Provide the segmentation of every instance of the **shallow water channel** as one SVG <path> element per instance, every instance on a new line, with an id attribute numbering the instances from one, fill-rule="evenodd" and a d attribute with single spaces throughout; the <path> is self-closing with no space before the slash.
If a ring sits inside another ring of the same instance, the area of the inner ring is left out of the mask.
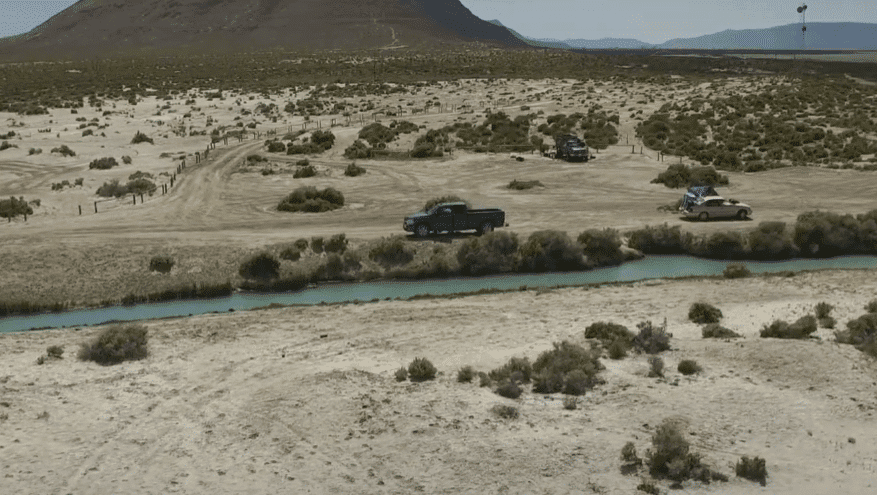
<path id="1" fill-rule="evenodd" d="M 129 321 L 194 315 L 208 313 L 247 310 L 275 303 L 286 305 L 297 304 L 307 305 L 388 299 L 406 299 L 420 295 L 443 295 L 490 290 L 512 290 L 524 286 L 532 288 L 581 285 L 612 282 L 627 282 L 652 279 L 721 275 L 729 262 L 701 259 L 688 256 L 648 256 L 643 259 L 616 266 L 581 272 L 530 274 L 510 274 L 488 277 L 406 281 L 399 280 L 356 283 L 325 284 L 295 292 L 262 294 L 242 292 L 215 299 L 187 300 L 108 307 L 4 318 L 0 320 L 0 332 L 14 332 L 37 328 L 73 327 L 98 324 L 110 321 Z M 877 256 L 848 256 L 828 259 L 802 259 L 774 262 L 742 262 L 752 273 L 764 273 L 829 269 L 848 269 L 877 268 Z"/>

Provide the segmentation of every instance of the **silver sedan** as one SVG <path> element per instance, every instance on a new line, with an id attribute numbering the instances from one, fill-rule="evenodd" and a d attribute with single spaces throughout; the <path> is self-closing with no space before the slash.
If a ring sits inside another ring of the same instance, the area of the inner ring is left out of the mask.
<path id="1" fill-rule="evenodd" d="M 709 196 L 701 198 L 697 203 L 689 206 L 684 212 L 684 215 L 689 218 L 695 218 L 704 221 L 715 218 L 736 218 L 740 220 L 745 220 L 751 216 L 752 210 L 749 205 L 733 200 L 728 200 L 718 196 Z"/>

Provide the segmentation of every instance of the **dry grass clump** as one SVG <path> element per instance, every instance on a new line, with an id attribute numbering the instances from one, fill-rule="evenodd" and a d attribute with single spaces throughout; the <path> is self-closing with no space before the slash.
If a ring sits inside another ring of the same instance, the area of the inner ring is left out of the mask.
<path id="1" fill-rule="evenodd" d="M 131 324 L 129 325 L 113 325 L 103 331 L 92 341 L 81 346 L 78 355 L 79 359 L 85 361 L 93 361 L 101 365 L 111 365 L 120 363 L 125 361 L 145 359 L 148 355 L 147 343 L 148 339 L 147 326 Z"/>
<path id="2" fill-rule="evenodd" d="M 776 320 L 769 325 L 765 325 L 760 332 L 760 337 L 765 338 L 798 339 L 805 339 L 817 330 L 817 319 L 812 315 L 807 315 L 790 324 L 782 320 Z"/>
<path id="3" fill-rule="evenodd" d="M 718 323 L 723 316 L 721 310 L 705 302 L 696 302 L 691 305 L 688 315 L 690 321 L 700 324 L 709 324 Z"/>

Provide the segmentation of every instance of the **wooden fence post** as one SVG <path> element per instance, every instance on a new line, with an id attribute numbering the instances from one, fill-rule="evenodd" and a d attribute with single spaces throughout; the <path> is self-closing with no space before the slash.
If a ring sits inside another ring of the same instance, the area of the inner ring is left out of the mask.
<path id="1" fill-rule="evenodd" d="M 134 205 L 136 205 L 136 194 L 132 194 L 133 202 Z"/>
<path id="2" fill-rule="evenodd" d="M 98 213 L 98 209 L 97 205 L 98 203 L 96 200 L 94 203 L 94 207 L 95 213 Z"/>
<path id="3" fill-rule="evenodd" d="M 140 194 L 141 204 L 144 202 L 143 193 Z"/>
<path id="4" fill-rule="evenodd" d="M 82 213 L 82 209 L 80 204 L 78 207 L 79 210 L 79 214 L 81 217 Z"/>

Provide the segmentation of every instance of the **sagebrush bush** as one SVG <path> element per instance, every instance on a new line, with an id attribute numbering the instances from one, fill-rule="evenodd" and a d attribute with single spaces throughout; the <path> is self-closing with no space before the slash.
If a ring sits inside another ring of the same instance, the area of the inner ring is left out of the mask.
<path id="1" fill-rule="evenodd" d="M 687 479 L 693 479 L 708 483 L 714 480 L 727 481 L 727 477 L 720 473 L 714 472 L 702 463 L 700 454 L 691 453 L 689 444 L 677 427 L 671 423 L 664 421 L 656 430 L 652 438 L 652 448 L 648 453 L 646 463 L 652 476 L 658 478 L 667 478 L 677 482 L 681 482 Z"/>
<path id="2" fill-rule="evenodd" d="M 280 253 L 280 258 L 286 260 L 293 261 L 297 261 L 301 259 L 301 250 L 294 246 L 290 246 L 283 249 Z"/>
<path id="3" fill-rule="evenodd" d="M 638 323 L 639 334 L 635 335 L 631 345 L 641 353 L 656 354 L 670 349 L 669 336 L 666 332 L 665 328 L 653 325 L 651 321 Z"/>
<path id="4" fill-rule="evenodd" d="M 132 139 L 131 144 L 138 144 L 144 142 L 146 142 L 150 144 L 154 144 L 153 139 L 149 137 L 145 134 L 137 131 Z"/>
<path id="5" fill-rule="evenodd" d="M 525 181 L 519 181 L 515 179 L 507 185 L 507 189 L 518 190 L 527 190 L 531 189 L 535 187 L 545 187 L 541 182 L 537 180 Z"/>
<path id="6" fill-rule="evenodd" d="M 488 374 L 489 378 L 495 382 L 499 382 L 511 379 L 513 375 L 517 374 L 518 381 L 525 383 L 530 382 L 533 369 L 529 359 L 525 357 L 521 358 L 517 357 L 511 357 L 507 363 L 500 367 L 490 371 Z"/>
<path id="7" fill-rule="evenodd" d="M 519 245 L 517 236 L 514 232 L 494 231 L 487 234 L 465 240 L 458 248 L 456 255 L 462 274 L 476 276 L 490 274 L 512 272 L 518 264 L 518 251 Z"/>
<path id="8" fill-rule="evenodd" d="M 823 301 L 816 304 L 814 308 L 814 314 L 817 319 L 822 319 L 828 317 L 834 308 L 834 306 L 830 304 Z"/>
<path id="9" fill-rule="evenodd" d="M 677 188 L 693 186 L 718 185 L 728 185 L 729 181 L 727 176 L 721 175 L 711 166 L 697 166 L 691 167 L 681 164 L 674 164 L 669 166 L 667 170 L 659 174 L 657 178 L 653 179 L 650 183 L 661 183 L 670 188 Z"/>
<path id="10" fill-rule="evenodd" d="M 603 367 L 599 360 L 600 353 L 593 349 L 586 349 L 579 345 L 566 341 L 559 343 L 555 342 L 552 349 L 541 353 L 532 366 L 533 391 L 539 393 L 556 393 L 564 391 L 570 373 L 577 370 L 583 373 L 573 375 L 572 380 L 571 390 L 584 390 L 592 388 L 599 383 L 598 373 Z"/>
<path id="11" fill-rule="evenodd" d="M 324 252 L 324 248 L 325 246 L 324 242 L 324 238 L 320 236 L 316 236 L 311 239 L 310 243 L 311 251 L 317 254 Z"/>
<path id="12" fill-rule="evenodd" d="M 728 279 L 733 279 L 750 277 L 752 273 L 745 265 L 741 264 L 732 264 L 727 265 L 723 272 L 723 276 Z"/>
<path id="13" fill-rule="evenodd" d="M 877 313 L 877 299 L 875 299 L 866 304 L 864 308 L 868 313 Z"/>
<path id="14" fill-rule="evenodd" d="M 769 325 L 765 325 L 760 332 L 760 337 L 765 338 L 798 339 L 805 339 L 817 330 L 817 321 L 815 317 L 811 315 L 807 315 L 790 324 L 781 320 L 775 320 Z"/>
<path id="15" fill-rule="evenodd" d="M 518 408 L 508 405 L 502 404 L 498 404 L 491 407 L 491 412 L 497 416 L 504 419 L 517 419 L 520 415 Z"/>
<path id="16" fill-rule="evenodd" d="M 280 211 L 316 213 L 334 210 L 344 206 L 344 195 L 339 191 L 330 187 L 320 190 L 313 186 L 307 186 L 298 188 L 280 202 L 277 208 Z"/>
<path id="17" fill-rule="evenodd" d="M 723 316 L 721 310 L 705 302 L 694 302 L 689 309 L 688 317 L 690 321 L 700 324 L 718 323 Z"/>
<path id="18" fill-rule="evenodd" d="M 785 222 L 761 222 L 756 229 L 750 232 L 748 237 L 749 251 L 749 256 L 754 259 L 761 260 L 771 260 L 788 259 L 793 257 L 798 253 L 798 249 L 793 242 L 791 232 L 787 231 Z"/>
<path id="19" fill-rule="evenodd" d="M 698 373 L 702 371 L 702 367 L 694 360 L 681 360 L 678 365 L 677 369 L 681 374 L 686 375 L 690 375 Z"/>
<path id="20" fill-rule="evenodd" d="M 632 332 L 622 325 L 610 322 L 604 322 L 600 321 L 589 325 L 585 330 L 585 337 L 600 340 L 605 346 L 616 341 L 631 342 L 634 336 Z"/>
<path id="21" fill-rule="evenodd" d="M 477 374 L 472 366 L 467 365 L 458 370 L 457 377 L 457 381 L 460 383 L 471 383 Z"/>
<path id="22" fill-rule="evenodd" d="M 519 271 L 531 272 L 572 271 L 586 268 L 586 263 L 581 245 L 575 242 L 564 232 L 552 230 L 534 232 L 519 248 Z"/>
<path id="23" fill-rule="evenodd" d="M 243 278 L 251 280 L 265 281 L 277 278 L 279 273 L 280 262 L 274 256 L 267 252 L 263 252 L 252 256 L 244 261 L 239 268 L 239 273 Z"/>
<path id="24" fill-rule="evenodd" d="M 519 398 L 523 391 L 517 381 L 509 379 L 504 381 L 499 385 L 495 391 L 499 395 L 506 398 L 515 399 Z"/>
<path id="25" fill-rule="evenodd" d="M 422 381 L 431 380 L 435 378 L 437 371 L 436 367 L 426 358 L 415 358 L 409 365 L 407 371 L 411 381 Z"/>
<path id="26" fill-rule="evenodd" d="M 621 453 L 621 460 L 626 464 L 638 465 L 642 464 L 642 459 L 638 457 L 637 452 L 635 446 L 633 442 L 627 442 L 623 447 Z"/>
<path id="27" fill-rule="evenodd" d="M 850 344 L 855 346 L 863 352 L 877 358 L 877 313 L 870 312 L 855 319 L 851 320 L 847 323 L 847 329 L 843 331 L 839 331 L 835 333 L 836 339 L 839 343 Z"/>
<path id="28" fill-rule="evenodd" d="M 366 169 L 355 164 L 351 162 L 345 170 L 345 176 L 352 177 L 356 177 L 362 175 L 366 173 Z"/>
<path id="29" fill-rule="evenodd" d="M 53 345 L 48 347 L 46 351 L 48 357 L 54 359 L 62 359 L 64 351 L 63 347 L 57 345 Z"/>
<path id="30" fill-rule="evenodd" d="M 834 329 L 836 325 L 837 321 L 836 319 L 830 316 L 826 316 L 818 319 L 818 325 L 823 328 L 830 329 Z"/>
<path id="31" fill-rule="evenodd" d="M 161 273 L 169 273 L 175 264 L 175 261 L 169 256 L 154 256 L 150 259 L 149 266 L 149 270 Z"/>
<path id="32" fill-rule="evenodd" d="M 615 360 L 623 359 L 627 356 L 627 352 L 630 347 L 630 343 L 623 341 L 619 339 L 614 341 L 608 346 L 607 350 L 609 358 Z"/>
<path id="33" fill-rule="evenodd" d="M 619 232 L 614 229 L 607 228 L 602 230 L 596 229 L 590 229 L 583 232 L 578 236 L 577 242 L 581 245 L 588 262 L 595 266 L 612 266 L 620 264 L 624 261 L 624 255 L 621 250 L 622 241 Z"/>
<path id="34" fill-rule="evenodd" d="M 746 479 L 759 482 L 762 486 L 766 486 L 767 471 L 766 470 L 766 463 L 764 459 L 756 456 L 757 457 L 750 458 L 746 456 L 742 456 L 735 467 L 736 476 L 745 478 Z"/>
<path id="35" fill-rule="evenodd" d="M 307 250 L 309 246 L 308 241 L 308 240 L 304 238 L 301 238 L 295 241 L 294 245 L 299 251 L 303 251 Z"/>
<path id="36" fill-rule="evenodd" d="M 692 235 L 689 233 L 683 233 L 680 226 L 669 227 L 666 223 L 660 226 L 648 226 L 628 233 L 628 246 L 638 250 L 645 254 L 687 254 L 692 240 Z"/>
<path id="37" fill-rule="evenodd" d="M 404 366 L 400 368 L 395 371 L 394 376 L 397 382 L 401 382 L 407 380 L 408 376 L 408 372 L 406 368 Z"/>
<path id="38" fill-rule="evenodd" d="M 564 397 L 563 401 L 563 405 L 564 409 L 569 410 L 573 410 L 577 409 L 578 403 L 578 398 L 574 395 L 572 396 Z"/>
<path id="39" fill-rule="evenodd" d="M 736 338 L 740 337 L 740 335 L 731 330 L 716 323 L 706 324 L 702 329 L 702 338 Z"/>
<path id="40" fill-rule="evenodd" d="M 106 170 L 110 169 L 119 165 L 114 157 L 103 157 L 105 158 L 96 159 L 89 163 L 89 169 Z"/>
<path id="41" fill-rule="evenodd" d="M 334 253 L 343 254 L 346 250 L 349 242 L 346 238 L 344 233 L 334 235 L 325 243 L 324 250 L 328 253 Z"/>
<path id="42" fill-rule="evenodd" d="M 299 167 L 294 173 L 292 177 L 296 179 L 301 178 L 306 178 L 313 177 L 317 175 L 316 169 L 312 165 L 308 165 L 303 167 Z"/>
<path id="43" fill-rule="evenodd" d="M 9 199 L 4 199 L 0 200 L 0 217 L 5 218 L 13 218 L 19 215 L 29 215 L 33 214 L 33 209 L 23 197 L 16 198 L 11 196 Z"/>
<path id="44" fill-rule="evenodd" d="M 382 239 L 369 250 L 369 258 L 386 268 L 397 266 L 404 265 L 410 262 L 414 259 L 415 249 L 408 244 L 403 236 L 394 236 Z"/>
<path id="45" fill-rule="evenodd" d="M 90 342 L 82 345 L 78 354 L 79 359 L 85 361 L 93 361 L 101 365 L 111 365 L 120 363 L 125 361 L 145 359 L 148 355 L 147 345 L 148 341 L 148 329 L 142 325 L 130 324 L 128 325 L 114 325 L 107 328 Z"/>
<path id="46" fill-rule="evenodd" d="M 664 377 L 664 363 L 663 359 L 655 355 L 653 355 L 648 357 L 649 369 L 648 376 L 653 378 L 660 377 Z"/>

